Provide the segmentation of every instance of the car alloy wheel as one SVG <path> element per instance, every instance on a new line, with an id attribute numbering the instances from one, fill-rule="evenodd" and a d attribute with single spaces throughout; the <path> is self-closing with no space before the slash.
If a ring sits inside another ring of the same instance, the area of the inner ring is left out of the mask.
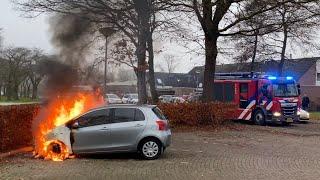
<path id="1" fill-rule="evenodd" d="M 139 147 L 139 151 L 141 155 L 144 159 L 151 160 L 153 160 L 159 158 L 163 151 L 162 145 L 161 142 L 153 138 L 150 138 L 143 141 L 142 141 Z"/>
<path id="2" fill-rule="evenodd" d="M 150 141 L 146 142 L 144 145 L 143 143 L 142 151 L 145 156 L 149 158 L 153 158 L 154 157 L 158 154 L 160 149 L 159 148 L 159 147 L 156 142 Z"/>

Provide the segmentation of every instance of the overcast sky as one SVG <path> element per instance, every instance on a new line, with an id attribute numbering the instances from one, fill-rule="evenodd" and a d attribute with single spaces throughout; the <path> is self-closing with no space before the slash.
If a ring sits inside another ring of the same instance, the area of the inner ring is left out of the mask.
<path id="1" fill-rule="evenodd" d="M 53 53 L 53 48 L 50 43 L 50 35 L 48 31 L 48 25 L 46 21 L 46 16 L 41 16 L 37 18 L 31 18 L 33 19 L 21 17 L 21 13 L 13 9 L 13 4 L 8 0 L 0 0 L 0 28 L 2 28 L 2 34 L 4 38 L 4 42 L 6 46 L 17 46 L 28 47 L 32 48 L 35 47 L 40 48 L 44 50 L 48 53 Z"/>
<path id="2" fill-rule="evenodd" d="M 46 53 L 51 54 L 55 52 L 55 48 L 51 45 L 50 40 L 51 35 L 49 31 L 48 19 L 45 15 L 35 18 L 28 18 L 22 17 L 21 12 L 14 10 L 14 5 L 8 0 L 0 0 L 0 28 L 2 28 L 2 35 L 4 38 L 4 45 L 7 46 L 23 47 L 34 48 L 39 48 L 43 49 Z M 178 72 L 186 72 L 190 70 L 193 66 L 198 65 L 203 65 L 199 61 L 196 63 L 190 61 L 190 66 L 185 64 L 182 66 L 179 65 L 176 70 Z M 183 59 L 190 59 L 190 56 L 180 52 L 184 50 L 177 48 L 173 52 L 171 47 L 167 49 L 171 49 L 168 53 L 176 55 L 176 58 Z"/>
<path id="3" fill-rule="evenodd" d="M 51 45 L 50 40 L 51 34 L 50 36 L 48 21 L 47 23 L 48 18 L 44 15 L 36 18 L 26 18 L 21 16 L 21 12 L 15 11 L 12 3 L 8 0 L 0 0 L 0 28 L 2 28 L 2 35 L 4 38 L 4 42 L 5 46 L 25 47 L 34 48 L 34 47 L 43 49 L 46 53 L 51 54 L 55 53 L 55 48 Z M 174 55 L 179 65 L 177 67 L 175 71 L 178 72 L 187 72 L 195 66 L 204 65 L 204 57 L 194 54 L 188 54 L 186 49 L 178 46 L 173 42 L 155 42 L 155 47 L 163 47 L 161 53 L 155 57 L 155 64 L 159 64 L 159 62 L 163 62 L 162 60 L 165 54 L 169 54 Z M 319 56 L 318 52 L 306 53 L 302 53 L 298 51 L 291 51 L 289 46 L 287 54 L 292 54 L 294 58 L 315 56 Z M 228 58 L 218 58 L 219 62 L 229 62 L 232 57 Z"/>

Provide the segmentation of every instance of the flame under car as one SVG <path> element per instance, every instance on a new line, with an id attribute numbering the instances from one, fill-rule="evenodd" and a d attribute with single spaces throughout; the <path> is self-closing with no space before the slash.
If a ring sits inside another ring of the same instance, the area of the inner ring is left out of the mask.
<path id="1" fill-rule="evenodd" d="M 109 105 L 111 106 L 97 108 L 89 111 L 75 118 L 64 124 L 53 129 L 46 137 L 46 142 L 51 142 L 49 145 L 49 150 L 57 156 L 67 151 L 70 154 L 85 154 L 100 153 L 123 152 L 137 152 L 145 159 L 158 159 L 171 142 L 171 131 L 168 125 L 168 121 L 162 113 L 156 106 L 146 105 Z"/>

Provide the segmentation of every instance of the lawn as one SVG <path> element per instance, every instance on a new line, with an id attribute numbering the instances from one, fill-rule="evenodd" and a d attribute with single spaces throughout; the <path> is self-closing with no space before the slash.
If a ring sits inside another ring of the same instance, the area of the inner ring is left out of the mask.
<path id="1" fill-rule="evenodd" d="M 37 102 L 40 100 L 36 99 L 26 98 L 21 98 L 18 100 L 7 100 L 7 98 L 5 97 L 1 97 L 0 99 L 0 103 L 24 103 L 33 102 Z"/>
<path id="2" fill-rule="evenodd" d="M 320 120 L 320 112 L 310 112 L 310 119 L 313 120 Z"/>

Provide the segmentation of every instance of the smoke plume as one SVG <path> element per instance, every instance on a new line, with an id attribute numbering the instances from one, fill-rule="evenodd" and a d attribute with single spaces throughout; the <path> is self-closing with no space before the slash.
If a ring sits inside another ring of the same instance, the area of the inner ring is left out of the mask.
<path id="1" fill-rule="evenodd" d="M 68 64 L 75 66 L 79 66 L 86 61 L 86 55 L 88 54 L 89 46 L 90 42 L 92 38 L 92 34 L 90 33 L 92 25 L 89 20 L 81 16 L 71 15 L 58 14 L 51 17 L 49 22 L 50 24 L 50 30 L 52 34 L 52 38 L 51 40 L 53 44 L 59 51 L 59 55 L 61 59 Z"/>

